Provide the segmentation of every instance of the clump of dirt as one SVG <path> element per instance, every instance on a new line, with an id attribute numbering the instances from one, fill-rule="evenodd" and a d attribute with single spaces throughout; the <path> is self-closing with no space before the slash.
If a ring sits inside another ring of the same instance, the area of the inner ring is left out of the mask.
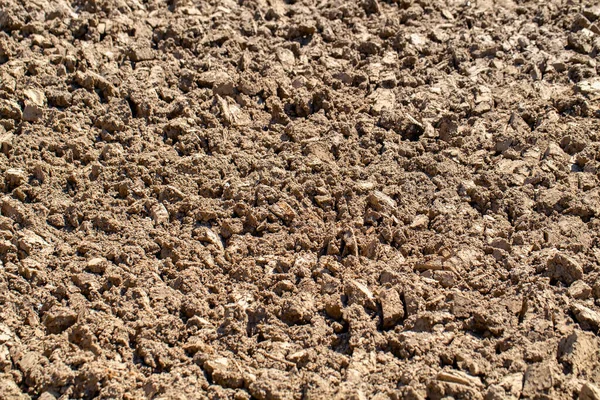
<path id="1" fill-rule="evenodd" d="M 93 0 L 0 0 L 0 398 L 7 399 L 196 399 L 449 398 L 478 399 L 599 399 L 600 259 L 600 77 L 600 9 L 589 1 L 321 0 Z"/>

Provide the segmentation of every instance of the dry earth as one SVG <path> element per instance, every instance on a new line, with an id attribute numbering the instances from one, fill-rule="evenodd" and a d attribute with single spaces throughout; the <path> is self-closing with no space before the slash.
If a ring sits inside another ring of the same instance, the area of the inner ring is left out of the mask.
<path id="1" fill-rule="evenodd" d="M 280 0 L 0 0 L 0 399 L 8 399 L 372 399 L 600 399 L 600 187 L 600 9 L 590 1 Z"/>

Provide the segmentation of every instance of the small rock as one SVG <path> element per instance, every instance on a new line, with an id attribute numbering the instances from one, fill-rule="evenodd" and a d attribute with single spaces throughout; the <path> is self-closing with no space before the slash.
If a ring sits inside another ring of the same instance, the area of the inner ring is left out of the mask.
<path id="1" fill-rule="evenodd" d="M 586 382 L 582 387 L 579 394 L 579 400 L 600 400 L 600 388 L 594 384 L 590 383 L 591 382 Z"/>
<path id="2" fill-rule="evenodd" d="M 128 55 L 132 62 L 138 62 L 152 60 L 155 58 L 154 55 L 152 48 L 148 47 L 136 47 L 130 50 Z"/>
<path id="3" fill-rule="evenodd" d="M 199 241 L 209 243 L 214 245 L 218 247 L 219 249 L 224 250 L 223 242 L 216 233 L 207 227 L 203 227 L 194 231 L 195 235 Z"/>
<path id="4" fill-rule="evenodd" d="M 5 399 L 18 400 L 28 400 L 32 398 L 28 395 L 24 394 L 19 387 L 14 381 L 12 377 L 2 376 L 0 379 L 0 391 L 1 397 Z"/>
<path id="5" fill-rule="evenodd" d="M 336 320 L 342 319 L 342 313 L 343 305 L 341 299 L 339 295 L 331 295 L 325 299 L 324 303 L 325 311 L 327 315 Z"/>
<path id="6" fill-rule="evenodd" d="M 306 323 L 310 321 L 312 315 L 309 302 L 304 302 L 297 298 L 291 298 L 285 300 L 281 308 L 280 313 L 280 318 L 285 322 L 292 325 Z"/>
<path id="7" fill-rule="evenodd" d="M 77 315 L 75 311 L 71 309 L 63 307 L 56 307 L 45 314 L 42 321 L 46 327 L 49 333 L 54 334 L 58 334 L 62 332 L 72 326 L 77 320 Z"/>
<path id="8" fill-rule="evenodd" d="M 0 151 L 6 155 L 7 156 L 8 156 L 13 147 L 12 143 L 14 138 L 14 136 L 12 133 L 8 133 L 4 132 L 5 133 L 0 133 Z"/>
<path id="9" fill-rule="evenodd" d="M 441 10 L 441 15 L 446 19 L 450 21 L 454 20 L 454 16 L 453 15 L 449 10 L 444 8 L 444 9 Z"/>
<path id="10" fill-rule="evenodd" d="M 102 273 L 106 270 L 108 261 L 104 258 L 100 257 L 96 257 L 91 259 L 87 261 L 86 267 L 90 272 L 97 273 Z"/>
<path id="11" fill-rule="evenodd" d="M 10 187 L 13 188 L 17 187 L 23 184 L 27 181 L 27 174 L 21 169 L 16 168 L 12 168 L 5 171 L 4 174 L 6 184 Z"/>
<path id="12" fill-rule="evenodd" d="M 270 207 L 270 211 L 274 214 L 279 218 L 286 222 L 291 222 L 297 215 L 293 208 L 286 202 L 281 200 Z"/>
<path id="13" fill-rule="evenodd" d="M 589 298 L 592 292 L 592 288 L 583 281 L 581 280 L 577 280 L 569 287 L 568 292 L 571 297 L 577 299 L 585 299 Z"/>
<path id="14" fill-rule="evenodd" d="M 495 238 L 490 244 L 490 246 L 494 248 L 501 249 L 509 253 L 513 250 L 511 245 L 506 239 L 502 238 Z"/>
<path id="15" fill-rule="evenodd" d="M 544 158 L 547 158 L 559 160 L 564 160 L 569 158 L 569 157 L 559 145 L 555 143 L 550 143 L 546 149 L 544 153 Z"/>
<path id="16" fill-rule="evenodd" d="M 529 366 L 527 369 L 524 377 L 522 395 L 526 397 L 530 397 L 534 398 L 548 393 L 548 391 L 554 386 L 554 375 L 550 366 L 546 363 L 538 363 Z"/>
<path id="17" fill-rule="evenodd" d="M 348 305 L 357 304 L 375 310 L 376 310 L 375 299 L 373 294 L 369 288 L 363 284 L 357 281 L 350 279 L 345 286 L 345 293 L 348 297 Z"/>
<path id="18" fill-rule="evenodd" d="M 212 380 L 219 385 L 228 388 L 241 388 L 244 384 L 244 379 L 240 371 L 236 369 L 234 364 L 224 357 L 220 357 L 212 360 L 204 361 L 203 366 L 204 370 L 211 375 Z"/>
<path id="19" fill-rule="evenodd" d="M 11 329 L 6 325 L 2 323 L 0 323 L 0 344 L 4 344 L 6 342 L 10 340 L 14 337 L 14 335 Z"/>
<path id="20" fill-rule="evenodd" d="M 74 76 L 74 79 L 76 83 L 86 89 L 91 90 L 97 88 L 101 90 L 105 96 L 115 97 L 120 93 L 108 80 L 108 79 L 101 75 L 88 70 L 85 72 L 81 71 L 77 71 Z"/>
<path id="21" fill-rule="evenodd" d="M 65 224 L 65 218 L 63 214 L 57 213 L 56 214 L 52 214 L 48 216 L 46 220 L 47 220 L 48 224 L 49 224 L 59 229 L 64 228 Z"/>
<path id="22" fill-rule="evenodd" d="M 426 229 L 429 224 L 429 219 L 427 215 L 423 214 L 418 214 L 413 220 L 410 226 L 410 228 L 418 230 L 421 229 Z"/>
<path id="23" fill-rule="evenodd" d="M 200 86 L 212 88 L 215 95 L 228 95 L 232 94 L 234 90 L 234 86 L 233 81 L 229 74 L 224 71 L 207 71 L 200 74 L 197 79 Z"/>
<path id="24" fill-rule="evenodd" d="M 150 213 L 152 218 L 155 222 L 157 224 L 169 223 L 169 214 L 165 206 L 161 203 L 155 203 L 151 208 Z"/>
<path id="25" fill-rule="evenodd" d="M 46 97 L 43 91 L 38 89 L 27 89 L 23 91 L 26 102 L 27 101 L 31 101 L 30 102 L 41 107 L 45 105 L 46 103 Z"/>
<path id="26" fill-rule="evenodd" d="M 43 392 L 39 397 L 38 400 L 56 400 L 57 397 L 53 394 L 51 392 L 45 391 L 47 392 Z"/>
<path id="27" fill-rule="evenodd" d="M 600 94 L 600 79 L 593 79 L 591 80 L 587 80 L 578 82 L 575 87 L 576 91 L 586 95 L 596 94 Z"/>
<path id="28" fill-rule="evenodd" d="M 45 247 L 49 246 L 49 243 L 47 242 L 41 237 L 32 231 L 26 229 L 21 232 L 20 237 L 17 242 L 18 248 L 23 251 L 27 254 L 31 254 L 32 251 L 37 249 L 38 250 Z"/>
<path id="29" fill-rule="evenodd" d="M 292 51 L 288 49 L 283 48 L 280 48 L 276 49 L 276 55 L 278 60 L 286 71 L 291 71 L 293 68 L 296 62 L 295 57 Z"/>
<path id="30" fill-rule="evenodd" d="M 451 271 L 435 271 L 433 275 L 434 279 L 439 282 L 442 287 L 447 288 L 453 287 L 456 283 L 456 278 L 455 274 Z"/>
<path id="31" fill-rule="evenodd" d="M 592 369 L 597 361 L 598 341 L 594 334 L 577 330 L 565 337 L 560 341 L 558 349 L 558 360 L 568 368 L 573 374 L 577 375 L 581 372 Z"/>
<path id="32" fill-rule="evenodd" d="M 409 35 L 409 42 L 416 47 L 421 47 L 426 44 L 426 39 L 422 36 L 418 34 L 414 33 L 414 34 Z"/>
<path id="33" fill-rule="evenodd" d="M 550 275 L 550 277 L 560 281 L 568 285 L 572 284 L 575 281 L 583 278 L 583 269 L 579 263 L 572 258 L 561 253 L 557 253 L 547 261 L 547 270 Z"/>
<path id="34" fill-rule="evenodd" d="M 396 99 L 395 95 L 391 89 L 379 88 L 372 93 L 372 94 L 368 96 L 368 100 L 372 103 L 371 109 L 373 113 L 377 115 L 381 113 L 384 109 L 391 110 L 394 108 Z"/>
<path id="35" fill-rule="evenodd" d="M 0 99 L 0 117 L 11 119 L 18 121 L 22 120 L 22 112 L 19 104 L 13 101 L 8 100 Z"/>
<path id="36" fill-rule="evenodd" d="M 379 295 L 379 299 L 381 303 L 382 311 L 382 324 L 384 329 L 389 329 L 396 325 L 404 316 L 404 306 L 397 290 L 393 289 L 388 289 L 382 291 Z"/>
<path id="37" fill-rule="evenodd" d="M 597 312 L 589 308 L 579 304 L 572 304 L 570 308 L 576 319 L 579 323 L 582 329 L 591 330 L 597 332 L 600 327 L 600 313 Z"/>
<path id="38" fill-rule="evenodd" d="M 370 206 L 377 211 L 384 212 L 392 210 L 396 208 L 396 202 L 390 197 L 379 191 L 374 191 L 368 196 L 367 201 Z"/>
<path id="39" fill-rule="evenodd" d="M 44 115 L 44 109 L 36 104 L 34 104 L 26 100 L 25 101 L 25 107 L 23 111 L 23 121 L 35 122 L 41 120 Z"/>
<path id="40" fill-rule="evenodd" d="M 437 375 L 437 379 L 442 381 L 455 383 L 475 387 L 483 387 L 481 380 L 477 377 L 475 377 L 461 371 L 453 370 L 443 371 Z"/>

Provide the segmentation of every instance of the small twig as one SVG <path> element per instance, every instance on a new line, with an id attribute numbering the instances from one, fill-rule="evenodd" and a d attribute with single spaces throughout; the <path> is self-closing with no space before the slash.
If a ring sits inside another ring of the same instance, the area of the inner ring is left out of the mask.
<path id="1" fill-rule="evenodd" d="M 271 359 L 271 360 L 280 362 L 291 367 L 295 367 L 297 365 L 294 363 L 289 361 L 270 354 L 265 351 L 260 350 L 262 351 L 259 352 L 267 358 Z"/>

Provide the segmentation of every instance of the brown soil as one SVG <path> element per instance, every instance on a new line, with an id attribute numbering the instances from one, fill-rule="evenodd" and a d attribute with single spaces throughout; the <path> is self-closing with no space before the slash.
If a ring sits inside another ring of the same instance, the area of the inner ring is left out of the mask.
<path id="1" fill-rule="evenodd" d="M 600 399 L 600 187 L 600 66 L 600 9 L 590 1 L 472 0 L 347 0 L 0 0 L 0 399 L 8 399 L 352 399 Z"/>

